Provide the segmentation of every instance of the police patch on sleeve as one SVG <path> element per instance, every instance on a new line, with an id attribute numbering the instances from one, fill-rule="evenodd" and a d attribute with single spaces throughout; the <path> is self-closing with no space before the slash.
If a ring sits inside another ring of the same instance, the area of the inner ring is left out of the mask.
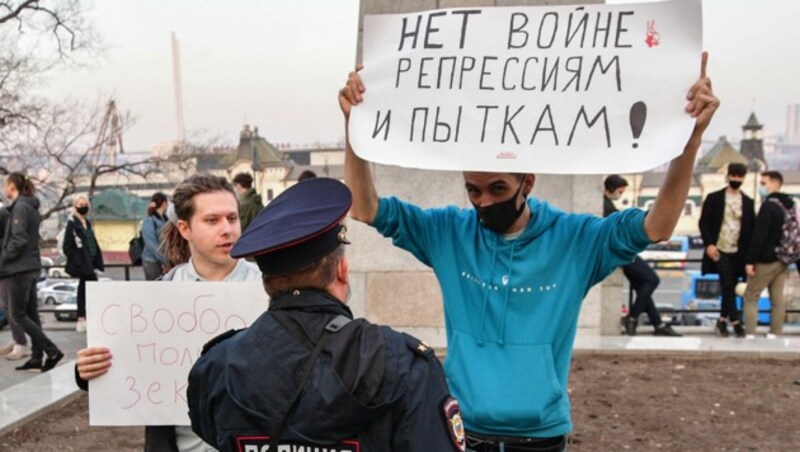
<path id="1" fill-rule="evenodd" d="M 465 431 L 462 419 L 460 406 L 457 400 L 451 397 L 447 397 L 442 404 L 442 409 L 446 426 L 446 427 L 457 450 L 464 452 L 466 449 Z"/>

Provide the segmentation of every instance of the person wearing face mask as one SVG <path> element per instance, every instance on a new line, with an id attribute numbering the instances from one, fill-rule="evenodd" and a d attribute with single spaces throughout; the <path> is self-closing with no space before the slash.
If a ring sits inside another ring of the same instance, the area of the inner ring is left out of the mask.
<path id="1" fill-rule="evenodd" d="M 643 260 L 637 255 L 632 262 L 621 267 L 626 277 L 629 281 L 631 290 L 636 293 L 636 298 L 624 320 L 625 333 L 631 336 L 636 335 L 639 317 L 642 313 L 646 312 L 654 329 L 654 334 L 658 336 L 681 336 L 668 324 L 663 323 L 652 296 L 660 283 L 660 279 L 654 270 Z M 627 181 L 619 175 L 610 175 L 604 181 L 604 218 L 618 212 L 613 202 L 620 198 L 628 185 Z"/>
<path id="2" fill-rule="evenodd" d="M 67 261 L 65 271 L 79 280 L 77 295 L 77 318 L 76 331 L 82 333 L 86 331 L 86 281 L 97 281 L 97 271 L 104 271 L 104 263 L 101 249 L 95 235 L 91 222 L 87 217 L 90 211 L 90 204 L 87 196 L 77 195 L 73 203 L 73 215 L 68 219 L 63 242 L 63 251 Z"/>
<path id="3" fill-rule="evenodd" d="M 721 296 L 720 315 L 716 327 L 718 334 L 724 337 L 729 337 L 728 324 L 732 326 L 737 337 L 745 337 L 745 331 L 736 302 L 735 288 L 739 279 L 746 279 L 745 265 L 755 223 L 754 200 L 743 193 L 740 188 L 747 173 L 747 167 L 740 163 L 729 163 L 726 177 L 727 187 L 709 194 L 703 202 L 699 228 L 705 248 L 702 263 L 702 274 L 718 274 L 720 279 Z"/>
<path id="4" fill-rule="evenodd" d="M 339 91 L 339 102 L 346 121 L 345 179 L 354 196 L 351 217 L 375 227 L 377 231 L 433 269 L 442 291 L 448 352 L 444 367 L 453 396 L 460 401 L 467 434 L 467 450 L 480 452 L 510 450 L 562 451 L 566 446 L 566 435 L 573 429 L 567 387 L 571 355 L 581 304 L 588 291 L 618 267 L 629 263 L 651 243 L 669 239 L 683 211 L 701 138 L 719 104 L 706 73 L 707 54 L 703 53 L 699 80 L 688 90 L 686 111 L 694 120 L 694 128 L 680 156 L 671 161 L 663 186 L 649 212 L 631 208 L 605 218 L 564 212 L 530 196 L 537 177 L 533 174 L 463 172 L 465 187 L 473 209 L 451 207 L 424 209 L 393 197 L 379 197 L 372 180 L 370 164 L 354 154 L 347 131 L 351 110 L 363 101 L 367 90 L 357 72 L 350 73 L 345 86 Z"/>
<path id="5" fill-rule="evenodd" d="M 334 179 L 316 178 L 294 185 L 279 195 L 255 218 L 230 253 L 238 258 L 253 257 L 262 272 L 264 288 L 271 300 L 268 310 L 247 329 L 225 333 L 209 342 L 190 372 L 187 396 L 192 427 L 197 434 L 222 451 L 313 450 L 378 452 L 391 451 L 463 451 L 465 441 L 458 403 L 450 396 L 441 365 L 430 348 L 408 335 L 354 317 L 347 305 L 350 292 L 349 266 L 344 247 L 348 243 L 343 222 L 353 200 L 347 186 Z"/>
<path id="6" fill-rule="evenodd" d="M 765 171 L 760 174 L 759 194 L 762 200 L 756 220 L 752 240 L 748 250 L 745 269 L 748 276 L 748 281 L 744 296 L 745 327 L 747 338 L 753 338 L 756 332 L 758 315 L 758 303 L 762 290 L 768 287 L 771 307 L 770 328 L 767 338 L 773 339 L 782 334 L 785 317 L 785 285 L 789 275 L 788 266 L 797 260 L 797 255 L 783 255 L 787 250 L 783 249 L 782 239 L 784 224 L 788 222 L 791 215 L 797 217 L 796 206 L 791 196 L 781 192 L 783 177 L 779 171 Z"/>

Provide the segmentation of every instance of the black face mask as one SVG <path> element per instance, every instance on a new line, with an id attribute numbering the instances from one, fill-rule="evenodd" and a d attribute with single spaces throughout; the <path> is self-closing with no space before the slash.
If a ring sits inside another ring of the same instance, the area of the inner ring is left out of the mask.
<path id="1" fill-rule="evenodd" d="M 510 199 L 484 207 L 474 206 L 481 224 L 485 227 L 499 233 L 505 232 L 523 212 L 525 207 L 524 201 L 518 209 L 516 203 L 517 197 L 520 192 L 524 182 L 522 182 L 519 188 Z"/>
<path id="2" fill-rule="evenodd" d="M 730 187 L 731 188 L 735 190 L 739 189 L 742 185 L 742 181 L 732 180 L 728 182 Z"/>
<path id="3" fill-rule="evenodd" d="M 82 206 L 75 209 L 81 215 L 85 216 L 89 211 L 89 207 L 87 206 Z"/>

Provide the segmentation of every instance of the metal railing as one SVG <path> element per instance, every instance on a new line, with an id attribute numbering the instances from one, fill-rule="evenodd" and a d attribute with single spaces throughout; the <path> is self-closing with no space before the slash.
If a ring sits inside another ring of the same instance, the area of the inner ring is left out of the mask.
<path id="1" fill-rule="evenodd" d="M 130 272 L 131 268 L 137 267 L 141 267 L 141 265 L 125 264 L 105 264 L 104 267 L 105 269 L 118 268 L 124 268 L 125 281 L 131 281 Z M 67 265 L 43 265 L 42 268 L 48 275 L 50 273 L 50 269 L 54 268 L 58 268 L 65 269 Z M 69 276 L 64 279 L 78 279 L 67 275 L 65 270 L 64 275 Z"/>
<path id="2" fill-rule="evenodd" d="M 106 270 L 111 269 L 116 269 L 120 268 L 123 269 L 124 279 L 126 281 L 131 281 L 131 269 L 135 267 L 141 267 L 141 265 L 136 266 L 132 264 L 126 264 L 105 264 L 104 267 Z M 43 265 L 42 270 L 45 275 L 49 275 L 51 269 L 65 269 L 66 265 L 55 265 Z M 54 312 L 57 305 L 51 305 L 41 304 L 38 308 L 38 312 Z M 62 274 L 64 275 L 64 279 L 78 279 L 68 276 L 65 270 Z"/>

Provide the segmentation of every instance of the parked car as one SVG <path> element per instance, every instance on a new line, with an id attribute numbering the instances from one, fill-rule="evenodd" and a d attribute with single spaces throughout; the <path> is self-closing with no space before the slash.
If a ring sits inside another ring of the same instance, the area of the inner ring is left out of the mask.
<path id="1" fill-rule="evenodd" d="M 38 290 L 38 296 L 39 302 L 45 304 L 60 304 L 66 302 L 69 297 L 77 295 L 78 282 L 71 282 L 69 283 L 60 283 Z"/>
<path id="2" fill-rule="evenodd" d="M 674 236 L 668 240 L 649 245 L 646 250 L 639 254 L 640 258 L 646 261 L 673 260 L 680 260 L 684 262 L 654 262 L 650 265 L 658 268 L 686 268 L 686 264 L 685 260 L 688 258 L 689 246 L 689 238 L 685 236 Z"/>
<path id="3" fill-rule="evenodd" d="M 69 320 L 77 321 L 77 295 L 72 295 L 54 309 L 54 315 L 57 321 L 71 321 Z"/>
<path id="4" fill-rule="evenodd" d="M 55 261 L 51 258 L 47 257 L 41 257 L 42 266 L 47 268 L 46 276 L 49 278 L 59 279 L 64 278 L 69 278 L 69 275 L 67 275 L 63 266 L 56 266 L 59 259 Z M 45 275 L 43 267 L 43 275 Z"/>
<path id="5" fill-rule="evenodd" d="M 719 317 L 719 312 L 721 304 L 721 290 L 718 274 L 702 275 L 700 271 L 694 270 L 687 270 L 684 287 L 681 292 L 681 305 L 683 310 L 712 310 L 716 312 L 704 312 L 677 314 L 677 321 L 683 325 L 700 325 L 711 326 L 715 324 Z M 768 290 L 764 289 L 758 302 L 759 311 L 770 311 L 770 304 Z M 758 324 L 770 324 L 770 312 L 759 313 Z M 737 309 L 741 310 L 743 302 L 742 297 L 736 296 Z"/>

